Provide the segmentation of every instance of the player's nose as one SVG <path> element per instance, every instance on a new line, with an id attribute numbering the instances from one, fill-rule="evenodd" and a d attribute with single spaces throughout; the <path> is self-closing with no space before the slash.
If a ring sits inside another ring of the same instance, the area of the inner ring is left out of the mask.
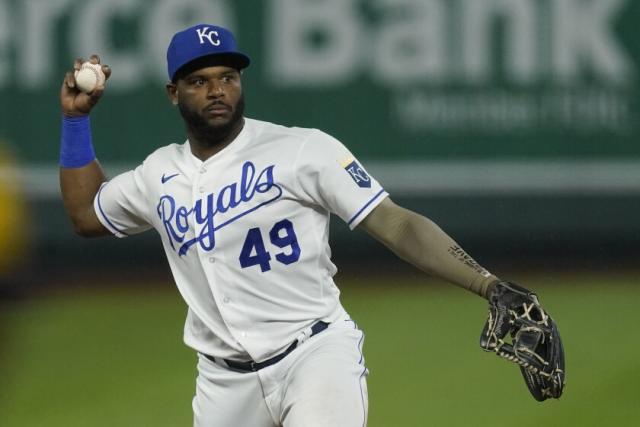
<path id="1" fill-rule="evenodd" d="M 224 95 L 224 90 L 223 85 L 213 79 L 209 81 L 208 88 L 208 96 L 211 97 L 219 97 Z"/>

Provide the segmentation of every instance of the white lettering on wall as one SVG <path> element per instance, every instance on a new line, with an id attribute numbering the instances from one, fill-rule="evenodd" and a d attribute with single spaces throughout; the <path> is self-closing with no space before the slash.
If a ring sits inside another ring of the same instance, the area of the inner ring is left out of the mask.
<path id="1" fill-rule="evenodd" d="M 492 27 L 497 19 L 501 19 L 505 24 L 505 33 L 503 38 L 505 47 L 505 54 L 503 59 L 505 72 L 515 83 L 529 83 L 539 75 L 537 53 L 538 31 L 535 4 L 535 0 L 464 0 L 462 10 L 460 30 L 463 36 L 462 41 L 462 68 L 464 79 L 470 83 L 485 83 L 491 80 L 495 74 L 492 44 Z"/>
<path id="2" fill-rule="evenodd" d="M 601 84 L 622 88 L 634 83 L 638 71 L 616 28 L 620 17 L 630 0 L 371 0 L 366 6 L 376 19 L 364 14 L 360 0 L 266 0 L 260 3 L 265 20 L 262 26 L 232 25 L 236 2 L 229 0 L 111 0 L 0 0 L 0 88 L 14 86 L 28 90 L 37 90 L 59 84 L 61 63 L 69 67 L 74 57 L 97 53 L 114 69 L 110 87 L 114 90 L 130 90 L 154 81 L 166 82 L 166 49 L 172 34 L 189 25 L 202 22 L 223 25 L 235 31 L 242 50 L 259 59 L 248 73 L 264 70 L 267 82 L 277 86 L 318 88 L 342 86 L 367 77 L 382 86 L 431 85 L 491 85 L 504 77 L 507 83 L 522 85 L 553 83 L 559 85 L 582 84 L 593 78 Z M 113 23 L 118 20 L 138 24 L 132 43 L 117 46 Z M 263 40 L 261 45 L 248 45 L 246 35 L 250 34 L 253 40 Z M 496 40 L 495 23 L 503 29 L 500 40 Z M 496 57 L 496 42 L 503 47 L 500 58 Z"/>
<path id="3" fill-rule="evenodd" d="M 439 0 L 381 0 L 376 3 L 383 5 L 385 10 L 393 11 L 399 9 L 403 12 L 401 16 L 396 13 L 388 13 L 389 18 L 384 19 L 377 36 L 368 39 L 372 40 L 372 71 L 378 80 L 395 86 L 399 82 L 406 84 L 426 79 L 431 82 L 436 83 L 446 79 L 449 66 L 449 59 L 446 32 L 446 6 Z"/>
<path id="4" fill-rule="evenodd" d="M 591 71 L 605 81 L 612 83 L 626 83 L 631 77 L 632 66 L 629 59 L 616 39 L 613 20 L 618 16 L 626 0 L 555 0 L 551 2 L 552 8 L 552 75 L 561 82 L 566 82 L 578 78 L 585 68 Z"/>
<path id="5" fill-rule="evenodd" d="M 319 1 L 273 0 L 271 6 L 269 28 L 266 35 L 266 45 L 269 77 L 272 83 L 279 85 L 329 86 L 344 83 L 353 79 L 354 73 L 359 63 L 360 52 L 370 46 L 370 40 L 361 38 L 360 24 L 356 12 L 354 0 L 325 0 Z M 313 43 L 314 38 L 320 39 Z"/>

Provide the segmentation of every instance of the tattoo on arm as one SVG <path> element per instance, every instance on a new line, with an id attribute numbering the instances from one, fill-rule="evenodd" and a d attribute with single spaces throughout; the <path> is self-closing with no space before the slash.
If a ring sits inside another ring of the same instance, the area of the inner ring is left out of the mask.
<path id="1" fill-rule="evenodd" d="M 456 245 L 452 245 L 448 250 L 449 254 L 450 254 L 459 261 L 471 268 L 478 273 L 484 277 L 488 277 L 492 275 L 478 263 L 460 247 Z"/>

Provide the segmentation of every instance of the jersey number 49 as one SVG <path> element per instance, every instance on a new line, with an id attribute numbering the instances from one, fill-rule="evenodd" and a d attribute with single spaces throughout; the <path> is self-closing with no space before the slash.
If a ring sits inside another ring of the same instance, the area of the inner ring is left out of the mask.
<path id="1" fill-rule="evenodd" d="M 293 226 L 292 222 L 286 219 L 283 219 L 275 224 L 269 232 L 269 239 L 272 245 L 282 249 L 289 247 L 291 250 L 280 252 L 275 254 L 275 259 L 279 262 L 286 265 L 293 263 L 299 260 L 301 251 Z M 261 230 L 258 227 L 249 229 L 242 248 L 239 258 L 240 263 L 243 268 L 259 265 L 263 273 L 271 269 L 271 255 L 266 249 Z"/>

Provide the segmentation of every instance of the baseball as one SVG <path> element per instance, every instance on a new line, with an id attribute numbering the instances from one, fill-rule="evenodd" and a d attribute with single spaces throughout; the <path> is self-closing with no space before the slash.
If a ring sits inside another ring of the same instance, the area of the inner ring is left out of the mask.
<path id="1" fill-rule="evenodd" d="M 92 92 L 97 86 L 103 85 L 105 81 L 105 77 L 100 64 L 94 64 L 87 61 L 82 64 L 79 70 L 74 73 L 77 88 L 86 93 Z"/>

